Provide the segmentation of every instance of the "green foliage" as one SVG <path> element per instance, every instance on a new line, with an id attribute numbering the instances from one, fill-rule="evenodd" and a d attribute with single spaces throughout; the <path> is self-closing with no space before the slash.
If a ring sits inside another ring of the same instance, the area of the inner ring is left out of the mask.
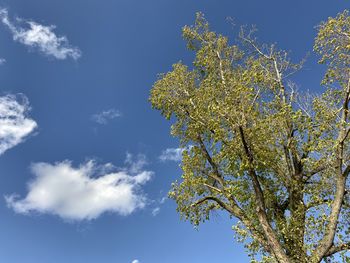
<path id="1" fill-rule="evenodd" d="M 237 43 L 231 44 L 228 38 L 209 30 L 209 25 L 202 14 L 198 12 L 195 25 L 183 27 L 183 36 L 189 49 L 196 54 L 192 67 L 188 67 L 180 62 L 173 65 L 172 71 L 161 75 L 152 88 L 150 100 L 154 108 L 160 110 L 166 119 L 174 118 L 171 133 L 180 139 L 182 147 L 189 146 L 183 153 L 181 181 L 174 183 L 169 194 L 177 203 L 179 212 L 184 219 L 189 220 L 195 225 L 210 219 L 211 211 L 223 210 L 239 220 L 233 228 L 239 241 L 244 242 L 255 263 L 255 255 L 263 255 L 261 262 L 319 262 L 324 259 L 331 260 L 330 250 L 338 246 L 344 246 L 338 252 L 346 249 L 349 242 L 349 202 L 346 190 L 340 183 L 347 185 L 350 150 L 348 136 L 350 127 L 348 116 L 350 69 L 350 18 L 345 11 L 320 25 L 314 48 L 321 56 L 320 63 L 326 64 L 328 68 L 322 83 L 326 87 L 323 94 L 312 96 L 306 93 L 299 94 L 288 78 L 302 68 L 302 63 L 291 63 L 287 52 L 278 49 L 273 45 L 260 45 L 249 31 L 242 30 Z M 336 218 L 334 234 L 332 238 L 332 218 L 334 214 Z M 341 208 L 336 212 L 339 201 Z M 348 260 L 344 254 L 344 263 Z"/>

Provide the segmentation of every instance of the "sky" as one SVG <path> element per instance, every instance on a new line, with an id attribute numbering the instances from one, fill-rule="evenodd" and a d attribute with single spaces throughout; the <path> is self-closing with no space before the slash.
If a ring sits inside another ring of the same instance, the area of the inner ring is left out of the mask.
<path id="1" fill-rule="evenodd" d="M 227 35 L 233 40 L 237 37 L 237 29 L 227 22 L 227 17 L 232 17 L 236 25 L 256 25 L 259 30 L 257 35 L 262 42 L 275 43 L 281 48 L 291 51 L 291 57 L 297 62 L 310 53 L 304 68 L 294 79 L 301 90 L 321 91 L 320 82 L 324 68 L 316 63 L 317 59 L 312 52 L 317 23 L 349 7 L 349 1 L 301 0 L 292 1 L 260 0 L 235 1 L 153 0 L 145 1 L 123 0 L 0 0 L 0 256 L 0 262 L 18 263 L 88 263 L 92 262 L 121 263 L 164 263 L 249 262 L 242 245 L 236 242 L 231 228 L 235 221 L 223 213 L 213 214 L 211 220 L 196 229 L 188 222 L 181 221 L 174 202 L 166 197 L 171 183 L 181 177 L 181 151 L 178 147 L 178 141 L 169 134 L 171 122 L 164 120 L 157 111 L 153 110 L 148 100 L 150 90 L 158 74 L 171 70 L 171 64 L 181 61 L 190 66 L 194 54 L 187 50 L 181 35 L 181 28 L 194 22 L 195 13 L 199 11 L 204 13 L 214 31 Z"/>

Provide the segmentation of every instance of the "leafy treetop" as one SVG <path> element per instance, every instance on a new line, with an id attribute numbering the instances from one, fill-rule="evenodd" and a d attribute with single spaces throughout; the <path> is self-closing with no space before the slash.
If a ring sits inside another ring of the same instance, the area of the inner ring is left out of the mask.
<path id="1" fill-rule="evenodd" d="M 320 63 L 327 65 L 327 71 L 322 82 L 326 90 L 320 95 L 298 92 L 289 77 L 301 69 L 303 63 L 292 63 L 286 51 L 278 49 L 273 45 L 262 45 L 257 42 L 251 31 L 241 30 L 238 43 L 230 44 L 228 38 L 209 30 L 208 23 L 202 14 L 198 12 L 195 25 L 183 27 L 183 35 L 189 49 L 196 53 L 192 68 L 179 62 L 174 65 L 172 71 L 161 75 L 152 88 L 150 99 L 153 107 L 159 110 L 168 120 L 173 116 L 175 120 L 171 130 L 172 135 L 178 137 L 184 150 L 182 164 L 183 175 L 181 181 L 173 183 L 170 195 L 177 203 L 181 216 L 196 225 L 210 218 L 210 211 L 223 210 L 239 220 L 234 227 L 239 240 L 244 242 L 254 263 L 259 258 L 264 262 L 332 262 L 334 254 L 341 252 L 344 262 L 350 262 L 345 252 L 350 248 L 350 202 L 347 191 L 350 168 L 349 120 L 350 78 L 350 18 L 347 10 L 320 24 L 315 42 L 314 50 L 321 55 Z"/>

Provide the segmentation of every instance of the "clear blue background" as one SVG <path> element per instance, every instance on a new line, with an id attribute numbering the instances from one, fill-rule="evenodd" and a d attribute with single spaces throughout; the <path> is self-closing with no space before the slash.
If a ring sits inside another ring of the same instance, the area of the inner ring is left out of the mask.
<path id="1" fill-rule="evenodd" d="M 81 49 L 82 57 L 76 61 L 70 60 L 59 61 L 42 56 L 13 41 L 11 35 L 6 28 L 0 26 L 0 56 L 8 61 L 0 67 L 0 93 L 23 93 L 28 97 L 32 106 L 31 117 L 39 123 L 38 134 L 0 156 L 0 196 L 16 192 L 24 196 L 26 192 L 26 184 L 32 177 L 28 166 L 33 162 L 54 162 L 68 159 L 77 165 L 89 158 L 98 158 L 102 163 L 111 162 L 117 165 L 123 165 L 126 152 L 146 154 L 150 163 L 148 169 L 155 171 L 155 177 L 143 189 L 151 200 L 159 200 L 166 194 L 171 182 L 180 177 L 181 173 L 177 163 L 161 163 L 157 158 L 164 148 L 177 147 L 177 141 L 169 136 L 170 123 L 165 121 L 156 111 L 152 110 L 148 101 L 149 92 L 159 73 L 169 71 L 172 64 L 180 60 L 190 64 L 193 54 L 187 50 L 181 36 L 181 26 L 193 23 L 196 11 L 202 11 L 210 22 L 213 30 L 236 38 L 235 29 L 225 20 L 228 16 L 233 17 L 237 25 L 254 24 L 259 28 L 258 37 L 265 42 L 276 42 L 279 47 L 292 51 L 291 55 L 297 62 L 311 51 L 316 31 L 315 26 L 321 21 L 349 7 L 349 1 L 328 1 L 312 0 L 282 1 L 273 0 L 265 1 L 163 0 L 142 1 L 128 0 L 2 0 L 1 6 L 9 9 L 10 14 L 35 21 L 45 25 L 57 25 L 55 32 L 59 35 L 66 35 L 71 44 Z M 232 221 L 226 215 L 213 215 L 211 222 L 204 224 L 197 231 L 187 222 L 180 221 L 173 201 L 167 201 L 161 208 L 160 214 L 154 217 L 151 213 L 152 205 L 127 217 L 107 213 L 90 222 L 68 223 L 55 216 L 45 215 L 19 215 L 7 208 L 4 199 L 0 200 L 0 262 L 29 263 L 109 262 L 128 263 L 137 258 L 142 263 L 164 263 L 249 262 L 242 246 L 233 240 Z M 321 90 L 319 84 L 323 68 L 315 64 L 317 59 L 311 54 L 303 71 L 295 78 L 301 89 Z M 102 126 L 91 121 L 90 115 L 115 107 L 123 113 L 122 117 Z"/>

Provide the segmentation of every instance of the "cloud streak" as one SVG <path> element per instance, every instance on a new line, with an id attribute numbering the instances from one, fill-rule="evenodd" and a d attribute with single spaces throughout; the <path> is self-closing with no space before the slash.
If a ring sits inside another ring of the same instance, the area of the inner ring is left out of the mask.
<path id="1" fill-rule="evenodd" d="M 57 59 L 62 60 L 70 57 L 76 60 L 81 56 L 81 52 L 78 48 L 71 46 L 65 36 L 58 36 L 52 31 L 56 28 L 54 25 L 46 26 L 40 24 L 33 21 L 26 21 L 22 19 L 17 19 L 17 21 L 24 21 L 25 27 L 18 25 L 10 20 L 7 9 L 2 8 L 0 11 L 0 21 L 11 31 L 14 40 L 31 48 L 36 49 L 43 54 L 53 57 Z"/>
<path id="2" fill-rule="evenodd" d="M 120 169 L 113 172 L 109 171 L 115 167 L 110 164 L 102 165 L 98 165 L 92 160 L 91 160 L 75 168 L 70 161 L 59 162 L 54 164 L 44 163 L 35 163 L 31 166 L 31 170 L 35 177 L 28 185 L 28 193 L 22 200 L 15 194 L 5 197 L 8 206 L 18 213 L 23 214 L 27 214 L 34 212 L 57 215 L 63 219 L 71 221 L 90 220 L 95 219 L 105 212 L 110 212 L 125 216 L 131 214 L 136 210 L 145 207 L 147 199 L 139 188 L 151 179 L 153 172 L 140 169 L 135 173 L 130 171 L 129 167 Z"/>
<path id="3" fill-rule="evenodd" d="M 152 214 L 153 216 L 157 216 L 160 212 L 160 207 L 157 207 L 152 210 Z"/>
<path id="4" fill-rule="evenodd" d="M 164 150 L 163 150 L 159 158 L 162 161 L 173 161 L 178 162 L 182 160 L 182 154 L 185 149 L 186 148 L 168 148 Z"/>
<path id="5" fill-rule="evenodd" d="M 115 109 L 108 109 L 110 110 L 103 111 L 99 113 L 97 113 L 91 116 L 91 119 L 95 122 L 99 124 L 106 125 L 109 121 L 122 116 L 121 112 Z"/>
<path id="6" fill-rule="evenodd" d="M 8 95 L 0 97 L 0 155 L 9 149 L 24 141 L 25 138 L 34 131 L 38 124 L 33 120 L 27 117 L 27 113 L 30 109 L 29 103 L 27 98 L 23 95 L 18 96 L 12 95 Z"/>

